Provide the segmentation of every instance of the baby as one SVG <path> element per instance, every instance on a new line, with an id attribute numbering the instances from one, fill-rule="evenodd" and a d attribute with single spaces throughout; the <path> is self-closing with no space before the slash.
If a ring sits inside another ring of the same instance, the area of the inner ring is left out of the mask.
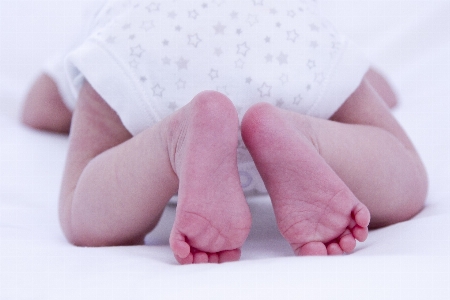
<path id="1" fill-rule="evenodd" d="M 388 109 L 396 104 L 395 96 L 384 78 L 373 70 L 361 54 L 325 20 L 318 15 L 316 1 L 254 0 L 201 0 L 182 1 L 143 0 L 139 1 L 108 1 L 97 13 L 88 37 L 66 56 L 65 68 L 69 80 L 57 75 L 62 63 L 46 70 L 32 87 L 23 107 L 23 122 L 32 127 L 60 132 L 70 132 L 70 143 L 60 198 L 60 221 L 67 239 L 77 246 L 100 246 L 139 244 L 157 224 L 168 201 L 177 193 L 178 199 L 175 221 L 170 236 L 170 247 L 180 264 L 237 261 L 240 257 L 240 250 L 250 231 L 251 217 L 245 196 L 254 194 L 269 193 L 279 229 L 297 255 L 333 255 L 353 252 L 357 242 L 367 239 L 369 226 L 375 228 L 407 220 L 419 212 L 423 206 L 427 191 L 427 179 L 424 167 L 410 140 Z"/>

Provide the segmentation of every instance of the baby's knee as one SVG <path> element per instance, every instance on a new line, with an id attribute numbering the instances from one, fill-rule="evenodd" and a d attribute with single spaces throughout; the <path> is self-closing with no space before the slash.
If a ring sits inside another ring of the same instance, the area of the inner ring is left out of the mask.
<path id="1" fill-rule="evenodd" d="M 67 133 L 69 132 L 72 113 L 67 109 L 59 93 L 56 83 L 47 74 L 42 74 L 30 89 L 22 107 L 21 120 L 23 124 L 32 128 L 63 133 Z"/>

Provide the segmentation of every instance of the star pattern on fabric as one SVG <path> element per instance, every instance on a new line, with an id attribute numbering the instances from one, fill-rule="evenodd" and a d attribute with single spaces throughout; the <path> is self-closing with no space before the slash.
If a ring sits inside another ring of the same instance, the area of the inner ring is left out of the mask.
<path id="1" fill-rule="evenodd" d="M 224 86 L 217 86 L 216 91 L 225 95 L 227 96 L 231 95 L 229 93 L 226 85 L 222 85 Z"/>
<path id="2" fill-rule="evenodd" d="M 138 68 L 139 64 L 139 63 L 136 59 L 132 59 L 134 60 L 129 61 L 129 64 L 131 68 L 136 69 Z"/>
<path id="3" fill-rule="evenodd" d="M 202 40 L 199 37 L 197 32 L 196 34 L 190 35 L 188 35 L 188 44 L 196 48 L 197 48 L 199 44 Z"/>
<path id="4" fill-rule="evenodd" d="M 196 10 L 191 10 L 193 11 L 189 11 L 188 14 L 189 18 L 191 18 L 195 20 L 196 20 L 199 14 Z"/>
<path id="5" fill-rule="evenodd" d="M 310 24 L 310 27 L 311 31 L 315 31 L 318 32 L 320 28 L 315 24 Z"/>
<path id="6" fill-rule="evenodd" d="M 307 63 L 307 67 L 310 69 L 316 68 L 315 67 L 316 65 L 314 60 L 309 59 Z"/>
<path id="7" fill-rule="evenodd" d="M 166 56 L 167 57 L 162 58 L 163 64 L 166 65 L 170 65 L 171 63 L 171 59 Z"/>
<path id="8" fill-rule="evenodd" d="M 211 69 L 208 75 L 211 79 L 212 80 L 213 80 L 219 77 L 218 74 L 218 70 L 212 69 Z"/>
<path id="9" fill-rule="evenodd" d="M 179 79 L 176 84 L 178 90 L 185 89 L 186 87 L 186 81 L 185 81 L 181 79 Z"/>
<path id="10" fill-rule="evenodd" d="M 167 16 L 168 16 L 168 18 L 174 19 L 178 16 L 177 15 L 175 11 L 170 11 L 172 12 L 169 12 Z"/>
<path id="11" fill-rule="evenodd" d="M 288 77 L 289 76 L 283 73 L 280 77 L 279 80 L 281 81 L 282 85 L 283 85 L 289 82 Z"/>
<path id="12" fill-rule="evenodd" d="M 245 57 L 250 50 L 250 49 L 247 44 L 247 42 L 243 42 L 245 43 L 239 44 L 237 46 L 237 53 Z"/>
<path id="13" fill-rule="evenodd" d="M 295 18 L 296 15 L 295 11 L 291 10 L 287 12 L 287 16 L 293 18 Z"/>
<path id="14" fill-rule="evenodd" d="M 225 31 L 226 26 L 222 25 L 219 21 L 217 24 L 218 25 L 213 26 L 216 35 L 223 35 L 225 34 L 224 30 Z"/>
<path id="15" fill-rule="evenodd" d="M 288 64 L 287 58 L 288 60 L 288 55 L 287 55 L 282 52 L 281 52 L 277 58 L 278 61 L 280 65 L 287 64 Z"/>
<path id="16" fill-rule="evenodd" d="M 259 93 L 260 91 L 260 96 L 261 98 L 270 96 L 271 95 L 271 91 L 272 87 L 266 84 L 266 82 L 264 82 L 262 86 L 259 88 L 258 89 Z"/>
<path id="17" fill-rule="evenodd" d="M 176 111 L 178 107 L 176 103 L 177 102 L 170 102 L 168 106 L 169 109 L 173 111 Z"/>
<path id="18" fill-rule="evenodd" d="M 257 24 L 258 22 L 259 24 L 258 17 L 255 15 L 248 15 L 247 21 L 250 26 L 253 26 Z"/>
<path id="19" fill-rule="evenodd" d="M 281 98 L 279 99 L 277 99 L 276 104 L 276 106 L 281 108 L 282 106 L 283 108 L 284 102 L 285 101 Z"/>
<path id="20" fill-rule="evenodd" d="M 218 47 L 214 49 L 214 54 L 217 56 L 219 56 L 223 54 L 223 50 L 219 47 Z"/>
<path id="21" fill-rule="evenodd" d="M 235 11 L 231 12 L 230 15 L 231 19 L 235 20 L 238 19 L 238 13 Z"/>
<path id="22" fill-rule="evenodd" d="M 182 57 L 180 57 L 178 61 L 176 63 L 178 67 L 178 70 L 186 69 L 187 71 L 188 66 L 188 62 L 190 62 Z"/>
<path id="23" fill-rule="evenodd" d="M 325 77 L 323 73 L 316 73 L 315 76 L 315 83 L 316 81 L 319 85 L 322 84 L 325 79 Z"/>
<path id="24" fill-rule="evenodd" d="M 106 40 L 106 42 L 110 44 L 114 44 L 115 43 L 116 37 L 114 36 L 109 36 Z"/>
<path id="25" fill-rule="evenodd" d="M 245 62 L 241 59 L 237 59 L 239 60 L 235 61 L 235 67 L 239 69 L 243 69 L 245 64 Z"/>
<path id="26" fill-rule="evenodd" d="M 217 4 L 215 5 L 220 6 L 226 1 L 222 0 L 212 0 L 212 3 Z"/>
<path id="27" fill-rule="evenodd" d="M 146 8 L 149 13 L 156 12 L 160 10 L 160 6 L 161 4 L 159 3 L 154 2 L 150 3 L 147 7 L 146 5 Z"/>
<path id="28" fill-rule="evenodd" d="M 328 74 L 327 63 L 321 60 L 324 55 L 331 61 L 344 47 L 341 38 L 330 24 L 320 21 L 320 17 L 314 17 L 315 0 L 277 2 L 276 0 L 240 0 L 246 5 L 238 6 L 230 0 L 175 0 L 171 1 L 145 0 L 136 1 L 126 0 L 117 5 L 134 9 L 137 19 L 123 18 L 120 22 L 113 19 L 118 10 L 112 8 L 107 20 L 100 24 L 117 23 L 118 33 L 108 31 L 98 32 L 99 38 L 110 47 L 115 49 L 127 45 L 121 50 L 128 57 L 125 63 L 136 74 L 136 80 L 144 85 L 149 95 L 164 100 L 166 110 L 174 111 L 185 104 L 181 94 L 191 94 L 203 89 L 216 90 L 232 98 L 246 95 L 288 109 L 305 105 L 320 86 L 324 84 Z M 240 107 L 239 114 L 244 113 L 247 109 L 244 105 Z"/>
<path id="29" fill-rule="evenodd" d="M 294 30 L 288 31 L 287 32 L 287 40 L 292 41 L 294 44 L 299 37 L 299 34 L 297 33 L 295 29 Z"/>
<path id="30" fill-rule="evenodd" d="M 293 103 L 295 105 L 300 105 L 300 104 L 303 99 L 301 95 L 299 95 L 295 97 Z"/>
<path id="31" fill-rule="evenodd" d="M 158 84 L 154 85 L 156 86 L 153 86 L 152 90 L 153 92 L 153 96 L 156 96 L 161 98 L 162 96 L 163 98 L 163 93 L 165 89 L 163 88 Z"/>
<path id="32" fill-rule="evenodd" d="M 154 28 L 155 26 L 153 21 L 145 21 L 141 24 L 140 28 L 147 32 Z"/>
<path id="33" fill-rule="evenodd" d="M 141 58 L 141 57 L 145 50 L 140 46 L 142 45 L 138 45 L 134 47 L 131 47 L 131 54 L 129 55 L 134 56 L 140 58 Z"/>

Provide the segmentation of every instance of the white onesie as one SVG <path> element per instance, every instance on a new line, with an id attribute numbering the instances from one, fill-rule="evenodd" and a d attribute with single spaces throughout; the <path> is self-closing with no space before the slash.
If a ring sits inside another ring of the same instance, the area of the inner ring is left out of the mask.
<path id="1" fill-rule="evenodd" d="M 74 108 L 76 96 L 85 80 L 89 81 L 92 86 L 117 113 L 128 130 L 134 135 L 146 129 L 188 103 L 195 95 L 204 90 L 216 90 L 228 96 L 234 102 L 240 119 L 250 106 L 262 100 L 282 108 L 313 116 L 328 119 L 357 87 L 369 66 L 367 60 L 326 20 L 318 14 L 316 0 L 137 0 L 108 1 L 97 14 L 89 37 L 66 57 L 66 69 L 74 97 L 65 100 L 69 107 Z M 266 189 L 242 140 L 237 151 L 242 186 L 246 194 L 265 193 Z"/>

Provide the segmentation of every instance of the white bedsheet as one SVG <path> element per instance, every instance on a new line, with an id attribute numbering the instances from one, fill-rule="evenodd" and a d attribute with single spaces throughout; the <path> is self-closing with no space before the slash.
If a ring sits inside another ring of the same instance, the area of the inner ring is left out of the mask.
<path id="1" fill-rule="evenodd" d="M 252 231 L 244 247 L 241 262 L 218 265 L 178 266 L 167 243 L 175 208 L 169 204 L 158 228 L 148 236 L 144 246 L 97 248 L 79 248 L 72 246 L 64 239 L 57 220 L 57 198 L 67 145 L 67 137 L 27 129 L 18 122 L 17 117 L 21 98 L 45 59 L 66 45 L 81 21 L 79 17 L 86 1 L 0 0 L 0 299 L 450 299 L 450 2 L 446 0 L 331 0 L 322 2 L 323 12 L 364 49 L 374 63 L 392 82 L 400 98 L 400 104 L 395 113 L 422 155 L 429 173 L 430 189 L 425 209 L 412 220 L 371 232 L 367 241 L 358 245 L 354 254 L 337 257 L 294 257 L 289 246 L 278 233 L 268 197 L 249 199 L 254 221 Z"/>

